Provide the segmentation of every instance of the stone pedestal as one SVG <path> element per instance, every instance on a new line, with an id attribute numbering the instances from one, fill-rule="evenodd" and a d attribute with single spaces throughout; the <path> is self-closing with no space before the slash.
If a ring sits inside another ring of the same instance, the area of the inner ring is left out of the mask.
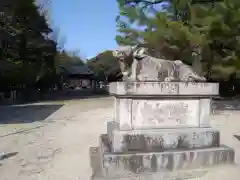
<path id="1" fill-rule="evenodd" d="M 202 176 L 210 167 L 222 164 L 234 164 L 234 153 L 233 149 L 220 144 L 220 136 L 218 131 L 210 127 L 211 103 L 211 98 L 218 95 L 218 84 L 212 83 L 152 82 L 119 82 L 110 84 L 109 92 L 115 96 L 114 121 L 108 122 L 107 133 L 100 136 L 100 147 L 96 148 L 91 148 L 91 152 L 93 173 L 93 179 L 144 179 L 161 180 L 178 178 L 179 179 Z"/>

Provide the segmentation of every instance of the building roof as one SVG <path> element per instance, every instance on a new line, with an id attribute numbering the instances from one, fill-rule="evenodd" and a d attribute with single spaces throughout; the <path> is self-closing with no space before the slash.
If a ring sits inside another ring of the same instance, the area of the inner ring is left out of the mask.
<path id="1" fill-rule="evenodd" d="M 76 74 L 83 75 L 94 75 L 94 72 L 89 69 L 87 65 L 67 65 L 69 66 L 60 67 L 65 70 L 65 73 L 66 71 L 68 75 L 74 75 L 72 74 L 78 75 Z"/>
<path id="2" fill-rule="evenodd" d="M 85 74 L 92 75 L 95 73 L 89 69 L 88 66 L 84 65 L 73 65 L 71 66 L 65 67 L 65 68 L 69 73 L 70 74 Z"/>

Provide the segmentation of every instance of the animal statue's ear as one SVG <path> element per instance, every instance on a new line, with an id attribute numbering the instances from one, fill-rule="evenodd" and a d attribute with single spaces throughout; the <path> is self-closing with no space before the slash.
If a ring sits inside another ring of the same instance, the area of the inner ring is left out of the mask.
<path id="1" fill-rule="evenodd" d="M 112 55 L 115 57 L 117 57 L 117 52 L 116 51 L 112 51 Z"/>
<path id="2" fill-rule="evenodd" d="M 145 53 L 146 49 L 144 48 L 140 48 L 139 52 L 138 53 L 139 55 L 143 55 Z"/>
<path id="3" fill-rule="evenodd" d="M 135 46 L 132 46 L 131 50 L 132 48 L 132 51 L 135 51 L 138 47 L 138 45 L 133 45 Z"/>
<path id="4" fill-rule="evenodd" d="M 142 59 L 143 58 L 146 56 L 146 49 L 144 48 L 140 48 L 136 50 L 133 52 L 133 55 L 134 57 Z"/>

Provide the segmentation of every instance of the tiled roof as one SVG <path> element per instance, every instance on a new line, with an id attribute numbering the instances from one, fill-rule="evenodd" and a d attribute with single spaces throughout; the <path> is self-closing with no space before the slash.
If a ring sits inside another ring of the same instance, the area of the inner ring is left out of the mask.
<path id="1" fill-rule="evenodd" d="M 68 74 L 81 74 L 90 75 L 94 75 L 94 73 L 85 65 L 68 65 L 70 66 L 66 66 L 62 68 L 66 70 Z"/>

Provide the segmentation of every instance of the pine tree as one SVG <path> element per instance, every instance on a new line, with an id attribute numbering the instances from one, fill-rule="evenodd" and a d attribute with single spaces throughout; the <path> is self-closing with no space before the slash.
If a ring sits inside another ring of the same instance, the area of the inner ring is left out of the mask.
<path id="1" fill-rule="evenodd" d="M 153 15 L 147 11 L 143 11 L 142 7 L 138 7 L 126 6 L 123 3 L 119 2 L 120 13 L 120 17 L 118 17 L 118 31 L 123 34 L 116 37 L 117 43 L 122 44 L 147 43 L 151 50 L 155 52 L 154 56 L 162 56 L 169 59 L 186 59 L 187 62 L 192 60 L 185 58 L 191 56 L 192 51 L 191 50 L 194 45 L 203 43 L 203 39 L 204 39 L 198 31 L 195 31 L 195 28 L 189 24 L 189 20 L 175 20 L 175 15 L 170 11 L 165 10 L 161 11 L 156 11 Z M 157 55 L 156 52 L 161 52 L 161 54 Z M 185 8 L 188 6 L 185 4 Z M 183 19 L 183 15 L 181 18 L 178 18 Z M 188 25 L 185 23 L 188 22 Z M 182 7 L 184 6 L 182 3 Z M 174 6 L 177 7 L 177 5 Z"/>
<path id="2" fill-rule="evenodd" d="M 203 2 L 185 1 L 185 0 L 177 2 L 176 0 L 170 1 L 158 1 L 163 9 L 153 11 L 148 9 L 148 6 L 152 6 L 156 1 L 152 1 L 152 3 L 143 3 L 143 1 L 123 1 L 119 0 L 120 15 L 117 19 L 118 31 L 121 33 L 115 38 L 119 44 L 142 44 L 146 45 L 154 52 L 153 55 L 160 57 L 164 57 L 168 59 L 180 59 L 191 65 L 195 55 L 203 60 L 208 79 L 211 76 L 213 67 L 227 65 L 233 66 L 237 68 L 239 67 L 239 24 L 239 14 L 240 10 L 239 1 L 235 0 L 226 0 L 219 2 L 214 2 L 210 3 L 209 1 Z"/>
<path id="3" fill-rule="evenodd" d="M 54 59 L 57 52 L 56 46 L 56 42 L 55 42 L 49 38 L 49 35 L 52 31 L 44 15 L 40 13 L 40 8 L 36 5 L 34 0 L 12 0 L 8 1 L 4 0 L 3 4 L 0 4 L 0 38 L 1 48 L 0 46 L 1 55 L 0 59 L 2 69 L 1 70 L 0 78 L 1 82 L 5 81 L 9 84 L 18 86 L 23 84 L 33 86 L 41 79 L 45 76 L 54 76 L 55 72 L 55 66 Z"/>

